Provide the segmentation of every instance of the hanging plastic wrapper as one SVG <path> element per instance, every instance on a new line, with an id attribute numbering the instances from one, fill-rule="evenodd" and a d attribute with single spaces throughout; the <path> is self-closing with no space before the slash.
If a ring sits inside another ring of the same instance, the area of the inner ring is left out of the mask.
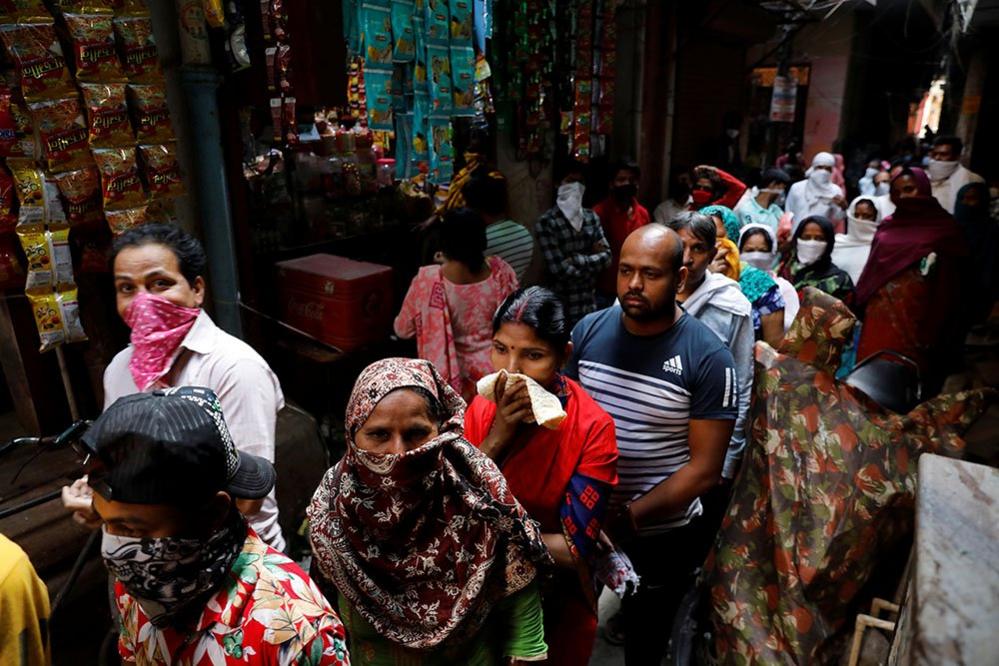
<path id="1" fill-rule="evenodd" d="M 162 72 L 160 68 L 157 48 L 153 32 L 151 18 L 147 16 L 136 16 L 134 17 L 116 17 L 112 23 L 116 34 L 124 70 L 130 82 L 137 83 L 146 83 L 162 80 Z"/>
<path id="2" fill-rule="evenodd" d="M 46 166 L 54 173 L 79 168 L 91 162 L 88 152 L 88 129 L 77 96 L 67 98 L 31 103 L 29 107 L 40 144 L 42 156 Z"/>
<path id="3" fill-rule="evenodd" d="M 96 82 L 124 81 L 126 78 L 117 55 L 112 16 L 101 14 L 66 14 L 64 17 L 73 43 L 76 77 L 79 81 Z"/>
<path id="4" fill-rule="evenodd" d="M 64 96 L 75 92 L 69 77 L 61 45 L 54 29 L 54 24 L 50 18 L 49 22 L 34 24 L 11 24 L 0 26 L 0 38 L 17 68 L 23 95 L 28 101 Z"/>
<path id="5" fill-rule="evenodd" d="M 453 143 L 451 122 L 449 116 L 430 116 L 431 145 L 430 160 L 430 181 L 435 184 L 440 185 L 449 183 L 453 175 Z"/>
<path id="6" fill-rule="evenodd" d="M 135 137 L 130 120 L 126 100 L 126 87 L 124 83 L 90 84 L 83 83 L 80 87 L 83 94 L 86 110 L 88 129 L 88 140 L 91 147 L 104 148 L 134 145 Z"/>
<path id="7" fill-rule="evenodd" d="M 394 0 L 391 6 L 391 22 L 393 45 L 393 61 L 397 63 L 406 63 L 411 62 L 415 59 L 416 51 L 416 40 L 413 25 L 413 15 L 415 7 L 413 0 Z"/>

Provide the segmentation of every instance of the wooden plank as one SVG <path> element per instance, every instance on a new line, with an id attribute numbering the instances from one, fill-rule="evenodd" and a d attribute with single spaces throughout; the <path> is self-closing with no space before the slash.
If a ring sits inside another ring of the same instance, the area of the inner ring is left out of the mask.
<path id="1" fill-rule="evenodd" d="M 18 343 L 15 329 L 8 304 L 8 297 L 4 296 L 0 300 L 0 361 L 13 401 L 18 421 L 28 432 L 39 433 L 39 416 L 30 392 L 28 375 Z"/>

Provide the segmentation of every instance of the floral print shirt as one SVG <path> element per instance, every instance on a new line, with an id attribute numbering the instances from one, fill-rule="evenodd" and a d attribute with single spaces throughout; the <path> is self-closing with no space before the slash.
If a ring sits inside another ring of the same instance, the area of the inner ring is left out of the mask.
<path id="1" fill-rule="evenodd" d="M 243 548 L 222 588 L 209 600 L 193 631 L 157 628 L 151 623 L 139 604 L 118 581 L 115 585 L 115 597 L 121 619 L 119 651 L 124 662 L 155 666 L 179 664 L 195 666 L 230 666 L 236 664 L 334 666 L 349 666 L 344 627 L 322 594 L 300 567 L 284 555 L 268 546 L 250 529 Z"/>

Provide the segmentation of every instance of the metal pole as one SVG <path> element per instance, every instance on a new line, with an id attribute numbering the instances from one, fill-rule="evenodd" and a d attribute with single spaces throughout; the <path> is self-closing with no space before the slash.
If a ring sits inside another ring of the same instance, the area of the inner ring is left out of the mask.
<path id="1" fill-rule="evenodd" d="M 239 307 L 238 278 L 235 242 L 232 227 L 217 101 L 217 91 L 222 79 L 213 68 L 198 66 L 183 66 L 180 73 L 182 86 L 189 104 L 192 145 L 196 147 L 197 155 L 195 175 L 200 215 L 211 280 L 209 292 L 213 303 L 216 323 L 232 335 L 243 337 Z"/>

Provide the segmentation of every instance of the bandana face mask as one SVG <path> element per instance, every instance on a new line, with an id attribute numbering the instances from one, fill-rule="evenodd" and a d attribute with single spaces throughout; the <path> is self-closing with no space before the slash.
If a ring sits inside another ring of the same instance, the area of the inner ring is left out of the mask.
<path id="1" fill-rule="evenodd" d="M 246 535 L 246 526 L 239 514 L 234 510 L 227 523 L 207 539 L 178 537 L 142 538 L 113 535 L 103 528 L 101 552 L 106 568 L 128 591 L 156 627 L 176 626 L 193 620 L 211 593 L 219 588 L 230 571 L 235 560 L 241 551 Z"/>
<path id="2" fill-rule="evenodd" d="M 825 253 L 828 243 L 823 240 L 805 240 L 799 239 L 796 243 L 796 251 L 798 262 L 805 266 L 811 265 L 818 261 Z"/>
<path id="3" fill-rule="evenodd" d="M 172 365 L 175 354 L 200 314 L 200 309 L 186 307 L 175 304 L 161 296 L 140 292 L 130 303 L 124 315 L 125 322 L 131 329 L 132 356 L 129 363 L 129 368 L 138 389 L 144 391 L 165 375 Z"/>

